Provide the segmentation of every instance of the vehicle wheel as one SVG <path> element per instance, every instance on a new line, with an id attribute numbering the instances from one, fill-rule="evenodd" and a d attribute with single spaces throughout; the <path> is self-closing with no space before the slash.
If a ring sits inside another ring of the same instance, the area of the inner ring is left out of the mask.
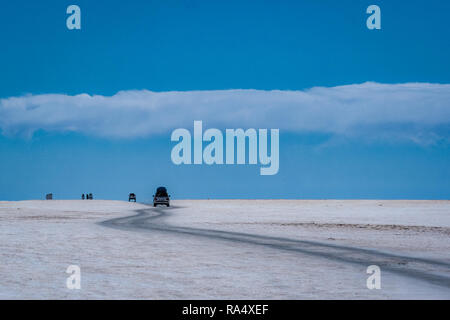
<path id="1" fill-rule="evenodd" d="M 165 206 L 170 207 L 170 205 L 168 204 Z"/>
<path id="2" fill-rule="evenodd" d="M 156 207 L 156 204 L 153 204 L 154 207 Z"/>

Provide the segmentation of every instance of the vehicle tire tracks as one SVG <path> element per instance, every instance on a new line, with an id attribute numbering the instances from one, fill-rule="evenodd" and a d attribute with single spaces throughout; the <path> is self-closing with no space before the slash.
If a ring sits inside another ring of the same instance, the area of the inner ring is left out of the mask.
<path id="1" fill-rule="evenodd" d="M 369 249 L 312 241 L 234 232 L 187 227 L 175 226 L 165 223 L 165 218 L 170 215 L 172 210 L 181 208 L 176 206 L 165 209 L 158 207 L 138 210 L 136 215 L 112 219 L 98 223 L 104 226 L 126 230 L 154 231 L 189 236 L 201 237 L 209 239 L 255 245 L 282 251 L 305 254 L 336 261 L 366 267 L 373 265 L 379 266 L 382 272 L 386 271 L 445 287 L 450 289 L 450 263 L 443 261 L 400 255 Z"/>

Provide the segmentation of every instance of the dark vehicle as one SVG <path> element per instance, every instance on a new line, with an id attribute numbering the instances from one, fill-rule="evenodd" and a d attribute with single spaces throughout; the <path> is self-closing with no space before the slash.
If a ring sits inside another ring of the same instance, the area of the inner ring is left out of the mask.
<path id="1" fill-rule="evenodd" d="M 166 205 L 168 208 L 170 205 L 170 195 L 168 195 L 167 190 L 165 187 L 158 187 L 156 191 L 155 195 L 153 195 L 153 206 L 155 207 L 158 205 Z"/>
<path id="2" fill-rule="evenodd" d="M 132 202 L 136 202 L 136 195 L 134 193 L 130 193 L 129 196 L 129 202 L 134 201 Z"/>
<path id="3" fill-rule="evenodd" d="M 53 198 L 53 194 L 51 193 L 47 194 L 46 195 L 46 200 L 52 200 Z"/>

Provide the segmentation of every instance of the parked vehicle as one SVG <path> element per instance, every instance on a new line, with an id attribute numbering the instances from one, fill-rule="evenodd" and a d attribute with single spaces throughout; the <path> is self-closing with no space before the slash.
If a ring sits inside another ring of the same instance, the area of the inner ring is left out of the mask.
<path id="1" fill-rule="evenodd" d="M 136 195 L 134 193 L 130 193 L 129 196 L 129 202 L 134 201 L 132 202 L 136 202 Z"/>
<path id="2" fill-rule="evenodd" d="M 166 205 L 168 208 L 170 205 L 170 195 L 168 195 L 167 190 L 165 187 L 158 187 L 156 191 L 155 195 L 153 195 L 153 206 L 155 207 L 158 205 Z"/>

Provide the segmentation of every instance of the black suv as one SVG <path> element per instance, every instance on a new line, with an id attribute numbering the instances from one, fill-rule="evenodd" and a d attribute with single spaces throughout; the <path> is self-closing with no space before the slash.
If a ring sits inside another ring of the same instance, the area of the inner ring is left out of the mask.
<path id="1" fill-rule="evenodd" d="M 165 187 L 158 187 L 156 191 L 155 195 L 153 195 L 153 206 L 155 207 L 158 205 L 166 205 L 168 208 L 170 205 L 170 195 L 168 195 L 167 190 Z"/>

